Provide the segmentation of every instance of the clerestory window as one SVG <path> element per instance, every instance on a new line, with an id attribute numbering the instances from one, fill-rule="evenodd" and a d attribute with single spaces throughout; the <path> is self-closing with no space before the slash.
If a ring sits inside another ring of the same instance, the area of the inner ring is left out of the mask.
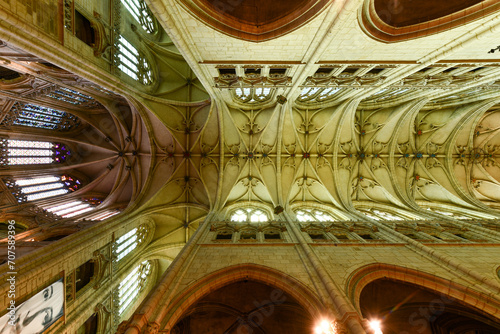
<path id="1" fill-rule="evenodd" d="M 231 221 L 240 222 L 265 222 L 269 221 L 269 218 L 263 210 L 255 208 L 241 208 L 243 209 L 238 209 L 234 211 L 231 215 Z"/>
<path id="2" fill-rule="evenodd" d="M 322 210 L 316 209 L 305 208 L 295 211 L 297 218 L 300 222 L 320 222 L 335 221 L 335 218 L 330 214 Z"/>
<path id="3" fill-rule="evenodd" d="M 59 143 L 26 140 L 0 139 L 0 165 L 6 166 L 19 165 L 47 164 L 56 163 L 62 163 L 66 161 L 72 153 L 66 145 Z"/>
<path id="4" fill-rule="evenodd" d="M 118 42 L 119 54 L 118 52 L 119 65 L 119 69 L 126 74 L 137 81 L 145 85 L 149 85 L 153 82 L 152 78 L 152 74 L 151 67 L 149 63 L 146 59 L 129 41 L 122 36 L 121 35 Z"/>
<path id="5" fill-rule="evenodd" d="M 75 116 L 66 112 L 46 107 L 44 107 L 32 104 L 27 104 L 16 102 L 3 118 L 0 124 L 1 126 L 9 128 L 11 126 L 21 126 L 44 129 L 49 130 L 68 131 L 77 127 L 80 125 L 80 120 Z M 55 91 L 49 95 L 59 96 Z"/>
<path id="6" fill-rule="evenodd" d="M 148 261 L 144 261 L 138 266 L 134 268 L 120 284 L 118 288 L 118 314 L 121 316 L 132 303 L 134 301 L 138 298 L 139 294 L 145 287 L 150 274 L 151 274 L 151 263 Z"/>
<path id="7" fill-rule="evenodd" d="M 142 225 L 133 229 L 124 235 L 117 239 L 114 245 L 114 249 L 115 257 L 116 261 L 119 261 L 139 246 L 144 240 L 147 232 L 146 227 Z"/>
<path id="8" fill-rule="evenodd" d="M 413 218 L 403 217 L 387 211 L 385 211 L 378 209 L 370 209 L 366 210 L 362 209 L 357 209 L 360 211 L 368 217 L 377 220 L 385 220 L 390 221 L 399 220 L 411 219 Z"/>
<path id="9" fill-rule="evenodd" d="M 319 87 L 304 87 L 301 92 L 298 98 L 298 101 L 303 102 L 322 102 L 330 99 L 334 97 L 342 89 L 339 87 L 329 87 L 325 88 Z"/>
<path id="10" fill-rule="evenodd" d="M 75 105 L 80 105 L 86 107 L 91 107 L 97 103 L 92 97 L 82 93 L 75 90 L 64 87 L 60 87 L 47 95 L 47 96 L 57 100 L 69 103 Z"/>
<path id="11" fill-rule="evenodd" d="M 239 102 L 248 103 L 255 103 L 268 101 L 272 96 L 274 90 L 269 87 L 256 87 L 258 88 L 250 87 L 244 88 L 236 88 L 234 92 L 235 97 Z"/>
<path id="12" fill-rule="evenodd" d="M 16 179 L 12 178 L 5 178 L 4 181 L 6 185 L 19 202 L 33 201 L 51 197 L 63 195 L 78 190 L 82 185 L 78 179 L 68 175 L 63 175 L 59 176 L 43 176 L 31 178 Z"/>
<path id="13" fill-rule="evenodd" d="M 69 201 L 65 203 L 54 206 L 47 207 L 46 210 L 55 214 L 63 218 L 69 218 L 73 217 L 78 216 L 91 211 L 95 209 L 95 208 L 103 201 L 97 198 L 86 198 L 82 200 L 75 200 Z"/>
<path id="14" fill-rule="evenodd" d="M 156 30 L 155 22 L 153 16 L 151 12 L 143 0 L 122 0 L 122 3 L 137 22 L 139 22 L 143 29 L 149 33 L 154 33 Z"/>

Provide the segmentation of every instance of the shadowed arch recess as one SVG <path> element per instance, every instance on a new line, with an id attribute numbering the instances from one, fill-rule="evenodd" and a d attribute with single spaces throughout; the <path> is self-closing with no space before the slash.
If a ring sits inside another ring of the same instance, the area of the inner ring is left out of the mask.
<path id="1" fill-rule="evenodd" d="M 277 0 L 273 1 L 259 0 L 182 0 L 183 5 L 195 16 L 213 28 L 233 37 L 249 41 L 258 42 L 270 40 L 284 35 L 300 27 L 309 21 L 324 9 L 329 2 L 328 0 Z"/>
<path id="2" fill-rule="evenodd" d="M 498 315 L 497 310 L 500 309 L 498 301 L 483 293 L 454 282 L 426 272 L 390 264 L 379 263 L 363 266 L 350 275 L 346 287 L 346 291 L 351 301 L 361 313 L 361 295 L 363 290 L 372 282 L 383 279 L 413 285 L 434 293 L 472 308 L 488 317 L 498 319 Z"/>
<path id="3" fill-rule="evenodd" d="M 496 0 L 452 0 L 443 2 L 439 2 L 428 0 L 414 1 L 410 0 L 365 0 L 359 20 L 363 30 L 371 37 L 384 42 L 397 42 L 426 36 L 461 26 L 495 12 L 500 10 L 500 3 Z"/>
<path id="4" fill-rule="evenodd" d="M 268 267 L 252 264 L 240 264 L 221 269 L 211 273 L 196 281 L 181 293 L 165 308 L 161 310 L 158 319 L 163 319 L 161 328 L 171 329 L 178 321 L 182 319 L 188 309 L 212 292 L 231 284 L 243 281 L 251 281 L 264 284 L 269 286 L 273 289 L 278 289 L 295 301 L 307 312 L 312 319 L 324 313 L 324 307 L 315 294 L 301 282 L 290 276 L 284 273 Z"/>

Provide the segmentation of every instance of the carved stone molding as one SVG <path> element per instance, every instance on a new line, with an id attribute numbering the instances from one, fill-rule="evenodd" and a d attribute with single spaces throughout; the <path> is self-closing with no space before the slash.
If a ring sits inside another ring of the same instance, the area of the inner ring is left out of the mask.
<path id="1" fill-rule="evenodd" d="M 98 321 L 96 334 L 103 334 L 107 333 L 110 329 L 112 312 L 110 310 L 107 306 L 101 303 L 100 303 L 95 306 L 95 312 L 97 313 Z"/>
<path id="2" fill-rule="evenodd" d="M 94 289 L 99 289 L 109 276 L 111 267 L 111 249 L 110 244 L 101 249 L 97 250 L 93 253 L 94 271 L 94 281 L 95 279 Z"/>
<path id="3" fill-rule="evenodd" d="M 145 334 L 157 334 L 159 331 L 160 326 L 158 324 L 154 322 L 149 322 L 145 330 L 142 332 Z"/>

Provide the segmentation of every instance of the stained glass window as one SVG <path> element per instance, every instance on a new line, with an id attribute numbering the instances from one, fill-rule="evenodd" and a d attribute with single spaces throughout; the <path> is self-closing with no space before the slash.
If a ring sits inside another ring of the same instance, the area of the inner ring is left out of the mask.
<path id="1" fill-rule="evenodd" d="M 122 3 L 127 9 L 136 21 L 140 23 L 143 29 L 149 33 L 152 33 L 156 31 L 155 22 L 153 18 L 152 14 L 147 6 L 143 0 L 122 0 Z"/>
<path id="2" fill-rule="evenodd" d="M 330 214 L 324 211 L 318 209 L 314 209 L 304 208 L 296 211 L 295 211 L 297 218 L 300 222 L 320 222 L 335 221 L 335 218 Z"/>
<path id="3" fill-rule="evenodd" d="M 76 191 L 81 187 L 81 183 L 79 180 L 68 175 L 64 175 L 60 176 L 45 176 L 21 179 L 7 178 L 4 179 L 5 184 L 11 191 L 13 195 L 17 198 L 18 202 L 32 201 L 46 198 L 65 194 Z"/>
<path id="4" fill-rule="evenodd" d="M 238 209 L 234 211 L 231 215 L 231 221 L 240 222 L 265 222 L 269 221 L 269 219 L 267 215 L 266 215 L 264 211 L 256 208 L 241 208 L 243 209 Z"/>
<path id="5" fill-rule="evenodd" d="M 135 249 L 145 238 L 147 231 L 145 226 L 142 225 L 137 228 L 135 228 L 119 238 L 114 244 L 114 249 L 115 257 L 116 261 L 119 261 Z"/>
<path id="6" fill-rule="evenodd" d="M 152 73 L 151 68 L 144 56 L 140 54 L 138 50 L 128 41 L 121 35 L 119 39 L 118 45 L 120 52 L 118 53 L 119 65 L 120 70 L 125 73 L 129 76 L 145 85 L 148 85 L 152 83 Z"/>
<path id="7" fill-rule="evenodd" d="M 81 105 L 89 107 L 95 104 L 95 100 L 91 97 L 75 90 L 70 89 L 65 87 L 60 87 L 46 96 L 65 102 L 75 105 Z"/>
<path id="8" fill-rule="evenodd" d="M 18 126 L 22 126 L 45 129 L 50 130 L 67 131 L 77 127 L 80 123 L 79 119 L 74 115 L 54 109 L 30 104 L 25 104 L 17 102 L 5 116 L 1 122 L 2 127 Z"/>
<path id="9" fill-rule="evenodd" d="M 148 261 L 144 261 L 138 266 L 134 268 L 120 284 L 118 288 L 118 314 L 121 316 L 124 312 L 132 303 L 138 297 L 140 292 L 145 288 L 148 278 L 151 273 L 151 263 Z"/>
<path id="10" fill-rule="evenodd" d="M 18 165 L 41 164 L 61 163 L 66 161 L 72 153 L 66 145 L 59 143 L 55 143 L 38 141 L 1 139 L 0 142 L 0 165 Z"/>

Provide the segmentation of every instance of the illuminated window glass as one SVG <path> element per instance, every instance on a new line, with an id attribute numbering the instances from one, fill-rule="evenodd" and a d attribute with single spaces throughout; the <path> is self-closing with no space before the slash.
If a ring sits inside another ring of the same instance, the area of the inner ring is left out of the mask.
<path id="1" fill-rule="evenodd" d="M 243 209 L 239 209 L 235 210 L 231 216 L 231 221 L 240 222 L 266 222 L 270 219 L 268 217 L 264 212 L 264 211 L 259 209 L 253 208 L 241 208 Z"/>
<path id="2" fill-rule="evenodd" d="M 302 209 L 295 211 L 297 218 L 300 222 L 320 222 L 335 221 L 335 218 L 333 216 L 326 212 L 318 209 Z"/>
<path id="3" fill-rule="evenodd" d="M 403 218 L 399 216 L 389 212 L 376 209 L 366 210 L 364 210 L 360 209 L 360 211 L 368 217 L 377 220 L 386 220 L 391 221 L 396 220 L 413 219 L 411 218 Z"/>
<path id="4" fill-rule="evenodd" d="M 102 201 L 96 198 L 88 198 L 90 199 L 79 200 L 75 200 L 55 206 L 51 206 L 46 208 L 46 210 L 55 214 L 63 218 L 69 218 L 81 215 L 89 212 L 95 209 Z"/>
<path id="5" fill-rule="evenodd" d="M 110 218 L 120 213 L 120 210 L 114 209 L 116 210 L 107 210 L 101 211 L 92 215 L 87 216 L 86 219 L 94 221 L 102 221 Z"/>
<path id="6" fill-rule="evenodd" d="M 457 211 L 452 211 L 446 208 L 430 208 L 430 207 L 426 209 L 429 211 L 435 212 L 450 218 L 462 220 L 479 219 L 495 219 L 497 218 L 486 213 L 484 213 L 477 211 L 471 212 L 471 210 L 468 211 L 470 212 L 458 212 L 461 210 L 457 208 Z"/>
<path id="7" fill-rule="evenodd" d="M 253 88 L 236 88 L 234 92 L 235 97 L 238 101 L 246 103 L 253 103 L 264 102 L 270 99 L 273 95 L 274 89 L 267 87 L 255 87 L 257 88 L 251 87 Z"/>
<path id="8" fill-rule="evenodd" d="M 77 127 L 80 123 L 80 120 L 75 116 L 65 112 L 50 108 L 39 106 L 32 104 L 24 104 L 17 101 L 4 118 L 1 123 L 2 127 L 19 126 L 23 126 L 44 129 L 50 130 L 67 131 Z"/>
<path id="9" fill-rule="evenodd" d="M 17 198 L 18 202 L 32 201 L 65 194 L 78 190 L 81 186 L 81 182 L 77 179 L 67 175 L 60 176 L 46 176 L 31 178 L 21 179 L 5 178 L 4 181 L 6 185 L 11 191 L 12 194 Z"/>
<path id="10" fill-rule="evenodd" d="M 119 50 L 118 56 L 119 62 L 119 66 L 120 70 L 132 78 L 140 82 L 145 85 L 148 85 L 152 83 L 152 73 L 150 65 L 147 61 L 132 44 L 131 44 L 122 36 L 120 36 L 118 44 Z"/>
<path id="11" fill-rule="evenodd" d="M 136 21 L 140 23 L 143 29 L 149 33 L 152 33 L 156 31 L 155 24 L 152 14 L 147 6 L 143 0 L 122 0 L 122 3 L 127 9 Z"/>
<path id="12" fill-rule="evenodd" d="M 325 88 L 317 87 L 304 87 L 301 92 L 298 98 L 298 101 L 303 102 L 321 102 L 332 98 L 342 89 L 339 87 L 329 87 Z"/>
<path id="13" fill-rule="evenodd" d="M 58 89 L 46 95 L 55 99 L 75 105 L 86 105 L 88 106 L 95 103 L 95 100 L 91 97 L 82 93 L 78 92 L 78 91 L 63 87 L 59 87 Z"/>
<path id="14" fill-rule="evenodd" d="M 116 261 L 119 261 L 135 249 L 140 243 L 144 241 L 146 234 L 146 227 L 141 225 L 140 227 L 133 229 L 124 235 L 119 238 L 114 244 L 114 249 L 115 257 Z"/>
<path id="15" fill-rule="evenodd" d="M 18 165 L 41 164 L 61 163 L 66 161 L 70 157 L 71 153 L 67 146 L 63 144 L 47 142 L 22 140 L 1 139 L 0 142 L 0 165 Z"/>
<path id="16" fill-rule="evenodd" d="M 121 282 L 118 288 L 118 312 L 121 316 L 127 308 L 131 305 L 134 300 L 136 300 L 140 293 L 145 287 L 149 276 L 151 272 L 151 265 L 149 261 L 143 261 L 140 265 L 133 269 L 131 273 Z"/>

